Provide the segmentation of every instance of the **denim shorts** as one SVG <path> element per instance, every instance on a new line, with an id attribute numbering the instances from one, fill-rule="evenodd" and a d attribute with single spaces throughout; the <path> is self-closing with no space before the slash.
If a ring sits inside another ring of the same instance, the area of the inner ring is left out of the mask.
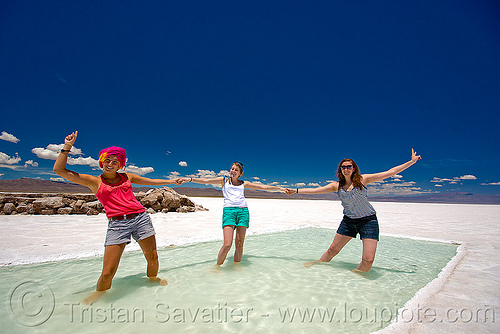
<path id="1" fill-rule="evenodd" d="M 150 216 L 145 212 L 144 212 L 133 218 L 113 221 L 109 221 L 105 244 L 105 246 L 127 243 L 127 244 L 131 242 L 131 236 L 137 241 L 139 241 L 154 235 L 155 233 Z"/>
<path id="2" fill-rule="evenodd" d="M 243 226 L 247 228 L 249 227 L 249 212 L 248 207 L 223 207 L 223 216 L 222 227 L 227 226 L 233 226 L 237 227 L 239 226 Z"/>
<path id="3" fill-rule="evenodd" d="M 344 216 L 342 221 L 336 233 L 343 235 L 355 238 L 359 232 L 361 240 L 365 238 L 379 240 L 379 226 L 378 221 L 376 215 L 372 215 L 370 216 L 354 219 Z"/>

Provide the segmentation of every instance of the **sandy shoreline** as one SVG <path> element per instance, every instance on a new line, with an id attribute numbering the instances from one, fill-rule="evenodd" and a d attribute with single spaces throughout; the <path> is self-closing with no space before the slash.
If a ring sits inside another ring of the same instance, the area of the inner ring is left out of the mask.
<path id="1" fill-rule="evenodd" d="M 498 275 L 500 264 L 500 242 L 496 239 L 500 232 L 500 206 L 490 205 L 471 205 L 374 202 L 383 235 L 387 235 L 455 242 L 461 244 L 458 254 L 441 273 L 440 277 L 424 288 L 405 306 L 407 314 L 415 314 L 411 322 L 408 317 L 400 319 L 380 333 L 499 333 L 500 327 L 492 315 L 500 316 L 500 279 Z M 5 233 L 0 236 L 2 251 L 0 255 L 0 266 L 102 255 L 107 222 L 104 215 L 92 216 L 0 216 L 0 226 Z M 332 238 L 343 214 L 340 202 L 315 200 L 248 199 L 252 223 L 247 235 L 258 234 L 305 227 L 319 227 L 332 229 Z M 192 198 L 195 202 L 209 208 L 209 212 L 152 214 L 159 248 L 169 246 L 221 239 L 222 200 L 218 198 Z M 127 247 L 127 251 L 139 250 L 138 245 L 134 242 Z M 329 245 L 318 245 L 319 255 Z M 169 264 L 164 260 L 161 265 L 165 267 Z"/>

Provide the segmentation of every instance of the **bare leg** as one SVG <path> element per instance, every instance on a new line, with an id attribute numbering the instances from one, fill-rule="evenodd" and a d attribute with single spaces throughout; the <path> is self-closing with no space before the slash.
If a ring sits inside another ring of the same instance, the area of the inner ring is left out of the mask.
<path id="1" fill-rule="evenodd" d="M 321 257 L 319 260 L 305 263 L 304 266 L 309 267 L 315 264 L 316 263 L 326 262 L 330 262 L 334 256 L 336 256 L 341 250 L 341 249 L 353 238 L 348 236 L 342 235 L 337 233 L 334 238 L 334 239 L 332 243 L 328 249 Z"/>
<path id="2" fill-rule="evenodd" d="M 224 237 L 223 245 L 220 250 L 218 254 L 217 262 L 217 266 L 219 266 L 223 264 L 230 249 L 232 245 L 233 238 L 233 234 L 235 226 L 231 225 L 228 225 L 223 227 L 223 239 Z"/>
<path id="3" fill-rule="evenodd" d="M 168 284 L 167 280 L 161 279 L 157 276 L 159 268 L 158 253 L 157 255 L 156 240 L 154 235 L 148 238 L 138 241 L 138 242 L 142 250 L 147 261 L 147 275 L 150 280 L 154 282 L 158 282 L 161 285 L 166 285 Z"/>
<path id="4" fill-rule="evenodd" d="M 247 228 L 243 226 L 238 226 L 236 229 L 235 245 L 234 262 L 234 263 L 238 263 L 241 262 L 243 251 L 243 246 L 245 238 Z"/>
<path id="5" fill-rule="evenodd" d="M 127 243 L 122 243 L 124 244 L 106 246 L 105 249 L 103 261 L 103 267 L 101 275 L 98 280 L 97 285 L 96 292 L 84 300 L 84 304 L 90 304 L 97 300 L 104 291 L 108 290 L 111 286 L 112 280 L 117 271 L 120 260 L 125 247 Z"/>
<path id="6" fill-rule="evenodd" d="M 374 239 L 365 238 L 362 240 L 363 244 L 362 260 L 356 269 L 352 271 L 356 272 L 368 272 L 371 268 L 374 261 L 377 245 L 377 241 L 378 240 Z"/>

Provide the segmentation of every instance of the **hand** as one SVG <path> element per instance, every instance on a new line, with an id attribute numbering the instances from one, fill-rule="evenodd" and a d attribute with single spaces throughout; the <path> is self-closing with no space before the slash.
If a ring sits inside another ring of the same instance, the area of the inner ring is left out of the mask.
<path id="1" fill-rule="evenodd" d="M 183 183 L 190 182 L 191 178 L 183 177 L 176 179 L 176 184 L 178 185 L 182 185 Z"/>
<path id="2" fill-rule="evenodd" d="M 416 153 L 412 147 L 412 155 L 411 160 L 415 163 L 422 158 L 421 157 L 421 156 L 416 154 Z"/>
<path id="3" fill-rule="evenodd" d="M 296 193 L 297 191 L 292 189 L 286 188 L 285 191 L 287 195 L 290 195 Z"/>
<path id="4" fill-rule="evenodd" d="M 78 131 L 76 131 L 65 137 L 65 145 L 68 145 L 73 146 L 76 140 L 78 133 Z"/>

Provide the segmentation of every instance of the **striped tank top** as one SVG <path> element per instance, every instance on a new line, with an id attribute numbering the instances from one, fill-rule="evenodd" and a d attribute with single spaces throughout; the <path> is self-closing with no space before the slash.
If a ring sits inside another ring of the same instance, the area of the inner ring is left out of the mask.
<path id="1" fill-rule="evenodd" d="M 355 187 L 350 191 L 346 191 L 342 188 L 338 192 L 343 208 L 344 206 L 343 214 L 350 218 L 355 219 L 370 216 L 377 213 L 369 202 L 367 196 L 367 188 L 363 187 L 361 190 Z"/>

